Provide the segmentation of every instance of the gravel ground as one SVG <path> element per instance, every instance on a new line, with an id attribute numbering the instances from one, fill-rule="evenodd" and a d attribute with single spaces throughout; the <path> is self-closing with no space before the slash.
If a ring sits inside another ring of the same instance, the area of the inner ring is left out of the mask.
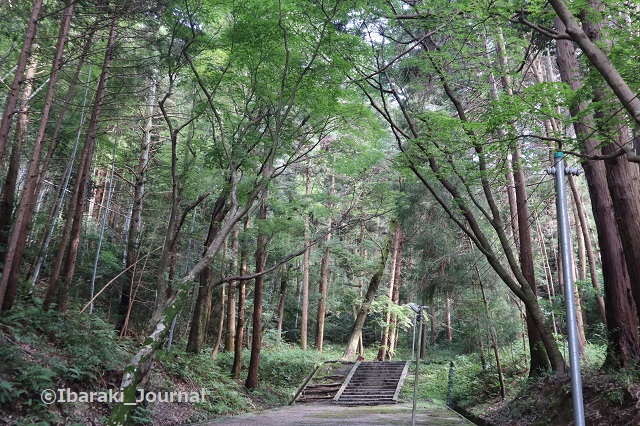
<path id="1" fill-rule="evenodd" d="M 334 404 L 330 403 L 297 404 L 256 413 L 246 414 L 223 418 L 214 421 L 197 423 L 191 426 L 240 425 L 252 426 L 256 425 L 295 426 L 324 425 L 347 425 L 351 426 L 374 425 L 404 425 L 411 424 L 412 412 L 412 405 L 408 403 L 388 405 L 348 407 Z M 454 412 L 445 408 L 441 409 L 419 405 L 416 414 L 416 425 L 422 425 L 443 426 L 472 424 Z"/>

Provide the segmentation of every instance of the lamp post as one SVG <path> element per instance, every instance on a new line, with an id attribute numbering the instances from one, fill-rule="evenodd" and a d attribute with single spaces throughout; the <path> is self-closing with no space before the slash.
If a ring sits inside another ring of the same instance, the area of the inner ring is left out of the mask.
<path id="1" fill-rule="evenodd" d="M 423 317 L 422 313 L 423 309 L 429 307 L 425 306 L 417 305 L 413 303 L 408 303 L 410 304 L 405 305 L 414 311 L 416 315 L 415 319 L 414 332 L 414 338 L 413 340 L 414 348 L 413 352 L 415 356 L 416 365 L 415 366 L 414 387 L 413 396 L 412 419 L 412 426 L 415 426 L 416 422 L 415 417 L 416 412 L 417 392 L 418 386 L 419 364 L 419 352 L 421 348 L 422 344 L 422 327 Z M 415 344 L 415 333 L 416 325 L 419 325 L 418 340 L 418 344 L 416 348 Z"/>
<path id="2" fill-rule="evenodd" d="M 556 202 L 562 263 L 562 270 L 565 286 L 565 299 L 570 361 L 570 369 L 572 397 L 575 425 L 580 426 L 585 425 L 579 349 L 578 333 L 576 321 L 576 309 L 574 297 L 574 281 L 573 272 L 571 268 L 572 256 L 570 245 L 570 234 L 567 207 L 565 180 L 565 174 L 576 175 L 580 173 L 579 169 L 564 167 L 564 152 L 556 152 L 554 155 L 555 167 L 550 167 L 547 172 L 555 176 L 555 180 L 557 196 Z"/>

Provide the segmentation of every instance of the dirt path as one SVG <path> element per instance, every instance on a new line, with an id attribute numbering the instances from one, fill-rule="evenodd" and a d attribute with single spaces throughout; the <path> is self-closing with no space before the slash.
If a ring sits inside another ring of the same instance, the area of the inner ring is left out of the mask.
<path id="1" fill-rule="evenodd" d="M 198 423 L 193 425 L 206 426 L 223 425 L 268 425 L 281 426 L 306 425 L 339 425 L 352 426 L 375 425 L 404 425 L 411 424 L 411 403 L 388 405 L 347 407 L 329 403 L 308 403 L 284 407 L 257 413 L 246 414 L 224 418 L 215 421 Z M 458 425 L 470 425 L 471 423 L 464 419 L 456 413 L 447 409 L 436 409 L 422 405 L 418 407 L 416 414 L 416 424 L 421 425 L 443 426 Z"/>

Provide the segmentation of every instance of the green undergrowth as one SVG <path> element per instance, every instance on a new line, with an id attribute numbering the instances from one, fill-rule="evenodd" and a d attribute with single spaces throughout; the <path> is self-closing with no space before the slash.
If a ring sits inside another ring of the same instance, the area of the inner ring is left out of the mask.
<path id="1" fill-rule="evenodd" d="M 125 346 L 118 343 L 112 326 L 104 321 L 97 315 L 89 316 L 70 313 L 64 317 L 56 311 L 45 312 L 34 306 L 17 306 L 0 318 L 0 420 L 12 424 L 52 424 L 66 422 L 75 414 L 51 405 L 45 405 L 41 400 L 41 392 L 47 389 L 60 389 L 69 388 L 73 390 L 94 391 L 118 386 L 122 367 L 129 357 Z M 89 418 L 98 420 L 104 416 L 105 409 L 83 413 L 77 421 L 81 423 Z"/>
<path id="2" fill-rule="evenodd" d="M 479 353 L 460 354 L 442 347 L 436 347 L 428 350 L 425 358 L 419 363 L 418 401 L 439 406 L 446 405 L 448 401 L 450 363 L 453 362 L 453 385 L 451 389 L 451 398 L 453 403 L 480 415 L 489 407 L 502 404 L 500 397 L 500 384 L 493 351 L 485 354 L 485 368 L 483 368 Z M 501 349 L 501 361 L 507 396 L 507 402 L 533 383 L 536 379 L 529 379 L 522 345 L 517 343 Z M 594 372 L 599 369 L 604 359 L 605 347 L 598 345 L 587 345 L 582 363 L 583 371 Z M 404 401 L 411 401 L 413 397 L 413 388 L 416 362 L 412 362 L 399 398 Z M 565 348 L 561 346 L 562 350 L 566 352 Z"/>
<path id="3" fill-rule="evenodd" d="M 0 318 L 0 423 L 9 425 L 104 424 L 113 405 L 102 402 L 72 404 L 66 403 L 43 404 L 40 393 L 47 389 L 69 389 L 74 392 L 102 391 L 119 388 L 123 370 L 138 346 L 136 342 L 129 340 L 119 343 L 112 324 L 105 321 L 99 312 L 78 314 L 78 307 L 71 307 L 65 317 L 55 311 L 43 312 L 39 307 L 18 305 Z M 244 387 L 250 357 L 249 350 L 243 350 L 243 367 L 241 377 L 236 380 L 230 375 L 234 354 L 222 352 L 212 359 L 210 348 L 197 355 L 185 352 L 185 342 L 175 342 L 171 352 L 159 351 L 151 377 L 144 385 L 145 391 L 198 391 L 205 388 L 206 402 L 183 404 L 155 403 L 141 404 L 134 410 L 133 421 L 138 424 L 175 424 L 187 421 L 199 421 L 226 415 L 265 409 L 287 404 L 298 387 L 317 365 L 324 361 L 339 359 L 342 347 L 326 345 L 322 354 L 311 348 L 305 351 L 279 340 L 274 332 L 267 331 L 263 337 L 258 388 L 250 391 Z"/>

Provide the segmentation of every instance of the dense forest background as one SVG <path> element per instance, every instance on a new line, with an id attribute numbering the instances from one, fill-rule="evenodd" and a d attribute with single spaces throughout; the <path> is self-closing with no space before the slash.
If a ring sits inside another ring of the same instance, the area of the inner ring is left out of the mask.
<path id="1" fill-rule="evenodd" d="M 503 400 L 508 392 L 499 355 L 508 351 L 530 377 L 567 372 L 564 277 L 558 243 L 554 181 L 546 171 L 564 151 L 568 165 L 581 168 L 585 174 L 568 177 L 573 277 L 581 354 L 608 372 L 634 369 L 640 356 L 638 317 L 640 299 L 640 174 L 636 128 L 640 124 L 638 6 L 632 2 L 590 0 L 581 2 L 439 1 L 276 0 L 7 1 L 0 4 L 0 71 L 3 112 L 0 125 L 0 173 L 2 181 L 0 212 L 0 300 L 4 334 L 9 343 L 16 324 L 53 313 L 69 324 L 93 324 L 130 352 L 112 367 L 127 398 L 149 377 L 158 354 L 175 346 L 189 355 L 231 353 L 227 373 L 250 389 L 261 387 L 261 349 L 272 344 L 296 345 L 308 352 L 340 347 L 343 359 L 352 360 L 367 349 L 381 361 L 411 350 L 413 314 L 401 306 L 411 302 L 427 306 L 421 353 L 436 347 L 479 356 Z M 0 405 L 18 397 L 18 377 L 7 371 L 7 379 L 0 379 Z M 131 407 L 115 404 L 110 421 L 126 421 Z"/>

